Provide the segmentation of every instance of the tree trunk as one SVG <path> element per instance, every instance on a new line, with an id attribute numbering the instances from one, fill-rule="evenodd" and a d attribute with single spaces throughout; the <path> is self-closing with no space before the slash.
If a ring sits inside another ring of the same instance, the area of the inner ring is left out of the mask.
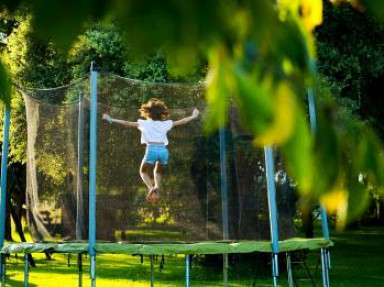
<path id="1" fill-rule="evenodd" d="M 314 227 L 312 214 L 313 212 L 313 207 L 311 207 L 302 212 L 302 216 L 303 228 L 305 235 L 306 238 L 313 238 L 314 236 Z"/>

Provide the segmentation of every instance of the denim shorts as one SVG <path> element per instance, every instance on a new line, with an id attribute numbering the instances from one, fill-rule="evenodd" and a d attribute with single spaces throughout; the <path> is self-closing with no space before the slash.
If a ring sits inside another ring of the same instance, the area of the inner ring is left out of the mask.
<path id="1" fill-rule="evenodd" d="M 168 163 L 168 159 L 169 155 L 168 148 L 166 145 L 147 145 L 145 152 L 144 159 L 143 157 L 143 162 L 150 164 L 154 164 L 157 162 L 162 163 L 160 164 L 165 165 Z"/>

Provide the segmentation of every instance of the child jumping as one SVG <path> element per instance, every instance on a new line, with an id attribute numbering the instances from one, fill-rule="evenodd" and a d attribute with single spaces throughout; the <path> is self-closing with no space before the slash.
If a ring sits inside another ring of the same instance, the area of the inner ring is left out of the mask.
<path id="1" fill-rule="evenodd" d="M 198 117 L 200 112 L 195 108 L 190 116 L 177 121 L 168 120 L 169 114 L 165 105 L 164 102 L 154 98 L 141 106 L 140 113 L 144 120 L 140 119 L 136 122 L 131 122 L 113 118 L 107 114 L 103 114 L 103 119 L 111 123 L 116 123 L 127 127 L 138 128 L 141 132 L 141 143 L 146 145 L 146 149 L 140 168 L 140 175 L 148 190 L 146 200 L 150 202 L 160 200 L 160 192 L 159 194 L 162 173 L 168 162 L 169 153 L 168 150 L 168 145 L 167 132 L 174 127 L 186 124 Z M 154 165 L 153 175 L 154 174 L 153 185 L 149 172 Z"/>

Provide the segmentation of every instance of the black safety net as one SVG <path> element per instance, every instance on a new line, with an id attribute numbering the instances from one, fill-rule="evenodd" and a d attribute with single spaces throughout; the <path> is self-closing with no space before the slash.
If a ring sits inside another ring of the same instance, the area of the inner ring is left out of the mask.
<path id="1" fill-rule="evenodd" d="M 228 184 L 228 201 L 222 201 L 220 177 L 220 145 L 218 132 L 208 134 L 204 133 L 204 120 L 208 112 L 205 106 L 205 84 L 169 84 L 144 82 L 120 77 L 101 72 L 98 78 L 97 163 L 96 214 L 96 237 L 98 241 L 157 242 L 185 242 L 229 240 L 268 240 L 270 235 L 267 194 L 263 150 L 254 148 L 251 138 L 241 129 L 235 109 L 231 109 L 229 120 L 225 129 Z M 35 241 L 71 241 L 88 239 L 89 116 L 90 112 L 89 77 L 70 85 L 55 89 L 22 89 L 26 105 L 28 132 L 27 212 L 28 224 Z M 170 155 L 168 164 L 163 174 L 159 202 L 148 202 L 146 198 L 148 191 L 140 176 L 139 171 L 145 148 L 140 142 L 140 130 L 102 120 L 104 112 L 116 119 L 135 122 L 140 118 L 139 107 L 152 98 L 163 100 L 167 106 L 172 120 L 178 120 L 190 115 L 195 107 L 201 111 L 201 116 L 185 125 L 172 128 L 168 133 Z M 280 237 L 284 239 L 294 235 L 294 199 L 289 181 L 277 156 L 276 161 L 276 179 Z M 228 211 L 228 238 L 223 238 L 223 209 Z"/>

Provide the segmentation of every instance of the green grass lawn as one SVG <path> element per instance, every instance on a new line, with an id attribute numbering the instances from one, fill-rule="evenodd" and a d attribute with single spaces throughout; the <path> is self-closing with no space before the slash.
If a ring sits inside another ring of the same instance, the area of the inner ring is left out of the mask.
<path id="1" fill-rule="evenodd" d="M 342 234 L 336 234 L 333 238 L 335 245 L 332 251 L 332 260 L 333 268 L 330 273 L 332 286 L 349 287 L 384 287 L 384 228 L 367 228 L 356 231 L 349 231 Z"/>
<path id="2" fill-rule="evenodd" d="M 384 228 L 365 228 L 357 231 L 348 231 L 338 234 L 333 234 L 332 239 L 336 246 L 331 250 L 332 268 L 330 272 L 331 287 L 384 287 Z M 111 286 L 115 287 L 130 286 L 135 287 L 150 286 L 150 260 L 146 256 L 142 264 L 139 256 L 117 255 L 98 255 L 97 260 L 97 286 Z M 30 270 L 29 286 L 63 287 L 78 286 L 78 276 L 76 264 L 76 255 L 71 255 L 69 267 L 67 255 L 53 254 L 53 260 L 47 260 L 43 254 L 33 254 L 38 267 Z M 258 266 L 250 263 L 240 262 L 230 266 L 229 273 L 230 286 L 272 286 L 267 265 L 267 270 L 260 271 Z M 166 256 L 164 270 L 159 270 L 160 255 L 155 263 L 155 286 L 184 286 L 185 282 L 184 255 Z M 220 266 L 204 267 L 198 264 L 193 264 L 191 271 L 191 286 L 222 286 L 222 275 L 220 271 Z M 17 287 L 23 285 L 23 266 L 21 258 L 15 258 L 13 254 L 8 260 L 7 267 L 7 286 Z M 308 261 L 310 272 L 314 272 L 319 259 L 318 252 L 309 254 Z M 84 269 L 83 286 L 90 286 L 88 272 L 88 258 L 86 256 Z M 285 269 L 282 265 L 279 281 L 279 286 L 287 286 Z M 304 269 L 299 265 L 295 270 L 296 279 L 304 279 Z M 313 286 L 307 281 L 298 280 L 298 286 Z M 315 278 L 318 286 L 322 286 L 320 270 Z"/>

